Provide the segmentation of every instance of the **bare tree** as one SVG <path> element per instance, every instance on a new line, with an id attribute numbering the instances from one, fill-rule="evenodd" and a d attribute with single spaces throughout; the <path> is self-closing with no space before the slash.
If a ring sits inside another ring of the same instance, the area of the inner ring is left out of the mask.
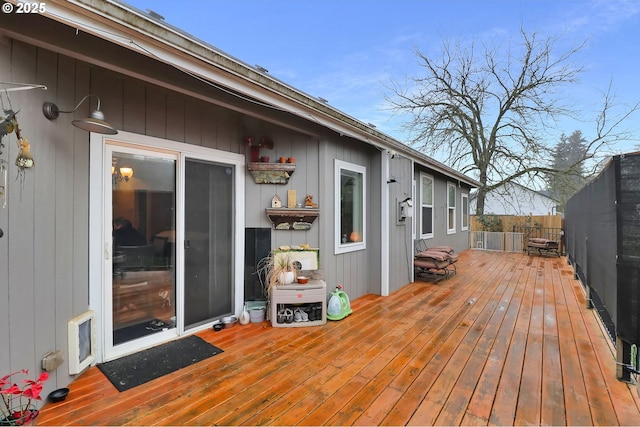
<path id="1" fill-rule="evenodd" d="M 521 42 L 516 46 L 509 45 L 505 48 L 484 46 L 480 53 L 476 52 L 475 44 L 465 47 L 444 42 L 441 57 L 432 58 L 415 49 L 416 54 L 425 74 L 408 80 L 405 86 L 393 81 L 389 88 L 393 94 L 386 98 L 397 113 L 408 113 L 413 118 L 404 125 L 411 133 L 411 145 L 429 155 L 444 158 L 446 163 L 464 173 L 476 176 L 481 185 L 478 190 L 476 214 L 483 214 L 486 193 L 512 180 L 534 180 L 547 174 L 562 172 L 551 167 L 552 147 L 545 142 L 545 132 L 561 116 L 573 117 L 577 112 L 563 104 L 562 95 L 576 83 L 583 68 L 574 66 L 571 61 L 583 45 L 558 53 L 554 51 L 559 38 L 553 37 L 540 40 L 538 36 L 521 30 Z M 625 139 L 627 134 L 615 131 L 627 117 L 638 108 L 638 103 L 621 115 L 613 117 L 614 105 L 610 90 L 605 93 L 603 107 L 595 122 L 596 136 L 585 144 L 584 156 L 575 164 L 582 164 L 589 159 L 593 159 L 614 142 Z"/>

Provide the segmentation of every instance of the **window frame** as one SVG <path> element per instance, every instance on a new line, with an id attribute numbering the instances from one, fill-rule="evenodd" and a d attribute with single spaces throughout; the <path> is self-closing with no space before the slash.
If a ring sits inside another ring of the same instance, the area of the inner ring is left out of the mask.
<path id="1" fill-rule="evenodd" d="M 446 218 L 447 226 L 447 234 L 456 234 L 456 199 L 457 197 L 456 184 L 451 182 L 447 182 L 446 199 L 447 197 L 447 220 Z M 453 189 L 453 198 L 450 197 L 450 190 Z M 453 200 L 453 206 L 449 203 Z"/>
<path id="2" fill-rule="evenodd" d="M 366 249 L 367 231 L 365 203 L 367 199 L 366 197 L 367 187 L 366 167 L 361 165 L 356 164 L 337 159 L 335 159 L 334 166 L 334 204 L 335 208 L 334 221 L 334 241 L 335 243 L 334 254 L 342 254 Z M 341 205 L 340 201 L 341 193 L 341 181 L 342 171 L 346 171 L 350 173 L 360 174 L 362 177 L 361 211 L 362 231 L 362 241 L 358 242 L 342 242 L 341 231 Z"/>
<path id="3" fill-rule="evenodd" d="M 469 212 L 469 197 L 468 193 L 461 193 L 461 231 L 469 231 L 469 223 L 470 219 Z"/>
<path id="4" fill-rule="evenodd" d="M 435 181 L 433 176 L 422 172 L 420 174 L 420 212 L 419 233 L 421 239 L 426 239 L 433 238 L 435 234 L 434 221 L 434 209 L 435 187 Z M 423 216 L 424 208 L 431 208 L 431 233 L 423 233 Z M 425 203 L 425 198 L 423 186 L 423 180 L 428 178 L 431 182 L 431 199 L 430 204 Z"/>

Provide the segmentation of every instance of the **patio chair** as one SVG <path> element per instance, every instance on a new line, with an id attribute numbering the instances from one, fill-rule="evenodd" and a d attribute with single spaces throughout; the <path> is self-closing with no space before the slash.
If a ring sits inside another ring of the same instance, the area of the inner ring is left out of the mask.
<path id="1" fill-rule="evenodd" d="M 414 250 L 415 254 L 417 254 L 428 249 L 427 243 L 426 240 L 422 239 L 418 239 L 414 241 Z"/>
<path id="2" fill-rule="evenodd" d="M 451 274 L 455 274 L 455 270 L 448 269 L 452 262 L 448 253 L 428 250 L 417 253 L 414 259 L 414 267 L 416 272 L 416 276 L 435 278 L 436 282 L 443 279 L 448 278 Z"/>
<path id="3" fill-rule="evenodd" d="M 553 253 L 557 256 L 560 256 L 559 249 L 559 241 L 549 239 L 541 238 L 529 238 L 527 245 L 527 254 L 531 255 L 532 252 L 536 252 L 540 255 L 548 255 Z"/>
<path id="4" fill-rule="evenodd" d="M 457 269 L 456 264 L 459 259 L 459 255 L 455 253 L 452 247 L 446 246 L 435 246 L 427 249 L 431 251 L 441 252 L 446 254 L 449 260 L 450 264 L 450 270 L 453 274 L 457 274 Z"/>
<path id="5" fill-rule="evenodd" d="M 425 239 L 419 239 L 414 242 L 414 248 L 416 256 L 422 252 L 429 251 L 439 252 L 444 253 L 448 255 L 450 268 L 449 269 L 453 274 L 457 273 L 457 268 L 455 264 L 459 260 L 459 255 L 454 253 L 454 249 L 449 246 L 443 245 L 428 247 Z"/>

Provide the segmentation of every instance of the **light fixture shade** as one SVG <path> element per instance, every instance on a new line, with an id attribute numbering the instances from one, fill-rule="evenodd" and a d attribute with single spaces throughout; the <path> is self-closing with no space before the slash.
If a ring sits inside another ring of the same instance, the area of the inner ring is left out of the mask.
<path id="1" fill-rule="evenodd" d="M 119 170 L 124 179 L 127 181 L 133 176 L 133 169 L 130 167 L 121 167 Z"/>
<path id="2" fill-rule="evenodd" d="M 75 120 L 72 121 L 72 125 L 83 130 L 96 133 L 113 135 L 118 133 L 117 129 L 104 120 L 104 115 L 100 110 L 100 99 L 96 95 L 88 94 L 75 106 L 73 110 L 65 111 L 61 111 L 54 103 L 46 102 L 43 105 L 43 113 L 47 119 L 52 120 L 57 119 L 60 113 L 70 113 L 75 112 L 84 101 L 89 97 L 96 97 L 98 102 L 97 109 L 92 112 L 87 118 Z"/>
<path id="3" fill-rule="evenodd" d="M 106 121 L 89 117 L 89 118 L 74 120 L 72 121 L 72 125 L 83 130 L 103 134 L 114 135 L 118 133 L 116 129 Z"/>

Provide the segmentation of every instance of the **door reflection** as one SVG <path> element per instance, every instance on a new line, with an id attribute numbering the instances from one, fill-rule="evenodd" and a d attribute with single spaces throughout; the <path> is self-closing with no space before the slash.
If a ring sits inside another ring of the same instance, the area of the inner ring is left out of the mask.
<path id="1" fill-rule="evenodd" d="M 152 155 L 142 155 L 114 152 L 112 159 L 112 197 L 113 245 L 112 270 L 113 344 L 116 345 L 176 327 L 175 290 L 175 216 L 176 190 L 175 185 L 176 163 L 174 159 L 159 158 Z"/>

